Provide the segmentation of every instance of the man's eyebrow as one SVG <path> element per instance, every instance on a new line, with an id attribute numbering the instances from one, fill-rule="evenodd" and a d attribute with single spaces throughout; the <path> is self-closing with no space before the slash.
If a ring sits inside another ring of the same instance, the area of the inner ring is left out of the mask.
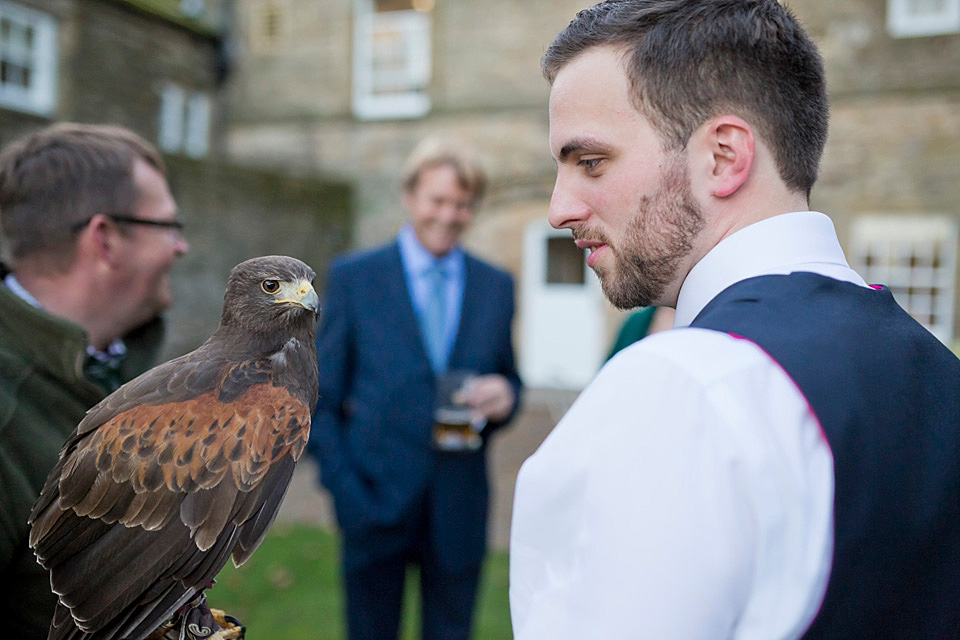
<path id="1" fill-rule="evenodd" d="M 597 139 L 592 137 L 582 137 L 573 139 L 564 145 L 560 150 L 557 156 L 557 160 L 562 163 L 566 161 L 572 153 L 580 153 L 586 150 L 593 152 L 609 152 L 609 146 Z"/>

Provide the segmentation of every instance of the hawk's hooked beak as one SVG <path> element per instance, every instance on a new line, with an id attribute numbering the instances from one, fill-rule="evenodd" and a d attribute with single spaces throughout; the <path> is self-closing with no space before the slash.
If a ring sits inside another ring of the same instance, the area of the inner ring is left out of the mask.
<path id="1" fill-rule="evenodd" d="M 318 314 L 320 307 L 319 297 L 310 282 L 305 279 L 295 283 L 291 282 L 281 282 L 281 288 L 280 295 L 274 300 L 278 303 L 285 303 L 298 305 L 314 312 Z"/>

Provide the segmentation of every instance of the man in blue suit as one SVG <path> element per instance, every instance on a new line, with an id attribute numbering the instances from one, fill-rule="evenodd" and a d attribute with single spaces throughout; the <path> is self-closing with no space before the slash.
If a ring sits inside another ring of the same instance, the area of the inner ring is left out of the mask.
<path id="1" fill-rule="evenodd" d="M 486 180 L 481 168 L 465 151 L 442 140 L 427 139 L 410 155 L 403 176 L 403 203 L 411 218 L 390 245 L 337 258 L 331 266 L 326 287 L 323 321 L 317 336 L 320 392 L 309 448 L 319 463 L 321 481 L 332 495 L 342 536 L 342 566 L 346 595 L 347 623 L 350 640 L 384 640 L 398 636 L 405 573 L 409 564 L 420 566 L 423 639 L 468 639 L 486 538 L 488 491 L 484 448 L 491 434 L 510 420 L 517 409 L 521 385 L 515 366 L 511 332 L 514 304 L 514 285 L 510 275 L 467 254 L 457 245 L 483 193 Z M 468 370 L 477 374 L 464 397 L 481 429 L 478 448 L 458 451 L 440 450 L 432 438 L 436 381 L 447 370 Z"/>

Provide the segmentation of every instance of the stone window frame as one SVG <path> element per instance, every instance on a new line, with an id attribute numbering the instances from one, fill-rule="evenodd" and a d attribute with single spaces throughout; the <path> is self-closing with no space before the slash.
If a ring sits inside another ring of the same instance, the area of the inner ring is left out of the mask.
<path id="1" fill-rule="evenodd" d="M 960 0 L 887 0 L 887 31 L 895 37 L 913 37 L 960 33 Z M 925 5 L 939 5 L 929 7 L 929 11 L 923 11 Z"/>
<path id="2" fill-rule="evenodd" d="M 354 116 L 364 120 L 399 118 L 418 118 L 428 114 L 431 105 L 428 89 L 432 70 L 431 13 L 429 7 L 392 10 L 377 10 L 377 0 L 354 0 L 354 41 L 352 105 Z M 422 3 L 410 2 L 409 6 L 414 7 Z"/>
<path id="3" fill-rule="evenodd" d="M 45 116 L 51 116 L 57 104 L 57 40 L 58 24 L 54 17 L 46 13 L 5 0 L 0 0 L 0 106 L 24 112 Z"/>
<path id="4" fill-rule="evenodd" d="M 202 158 L 208 154 L 212 108 L 212 102 L 208 93 L 199 90 L 189 91 L 176 82 L 166 82 L 160 88 L 159 93 L 160 101 L 157 139 L 159 148 L 166 153 L 181 153 L 192 158 Z"/>
<path id="5" fill-rule="evenodd" d="M 957 267 L 958 223 L 954 216 L 931 214 L 870 214 L 861 216 L 854 220 L 850 229 L 850 249 L 848 256 L 849 263 L 868 283 L 885 285 L 890 289 L 898 303 L 949 347 L 954 339 L 953 331 Z"/>

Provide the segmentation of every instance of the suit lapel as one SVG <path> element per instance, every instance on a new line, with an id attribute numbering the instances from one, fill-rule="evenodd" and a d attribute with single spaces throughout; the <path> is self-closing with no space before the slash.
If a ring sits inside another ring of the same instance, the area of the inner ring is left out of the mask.
<path id="1" fill-rule="evenodd" d="M 480 301 L 486 301 L 485 284 L 478 274 L 475 261 L 467 254 L 465 254 L 464 268 L 465 272 L 463 293 L 459 323 L 452 351 L 449 360 L 449 367 L 454 367 L 456 363 L 461 362 L 463 349 L 473 339 L 478 323 L 482 323 L 482 315 L 485 305 Z"/>

